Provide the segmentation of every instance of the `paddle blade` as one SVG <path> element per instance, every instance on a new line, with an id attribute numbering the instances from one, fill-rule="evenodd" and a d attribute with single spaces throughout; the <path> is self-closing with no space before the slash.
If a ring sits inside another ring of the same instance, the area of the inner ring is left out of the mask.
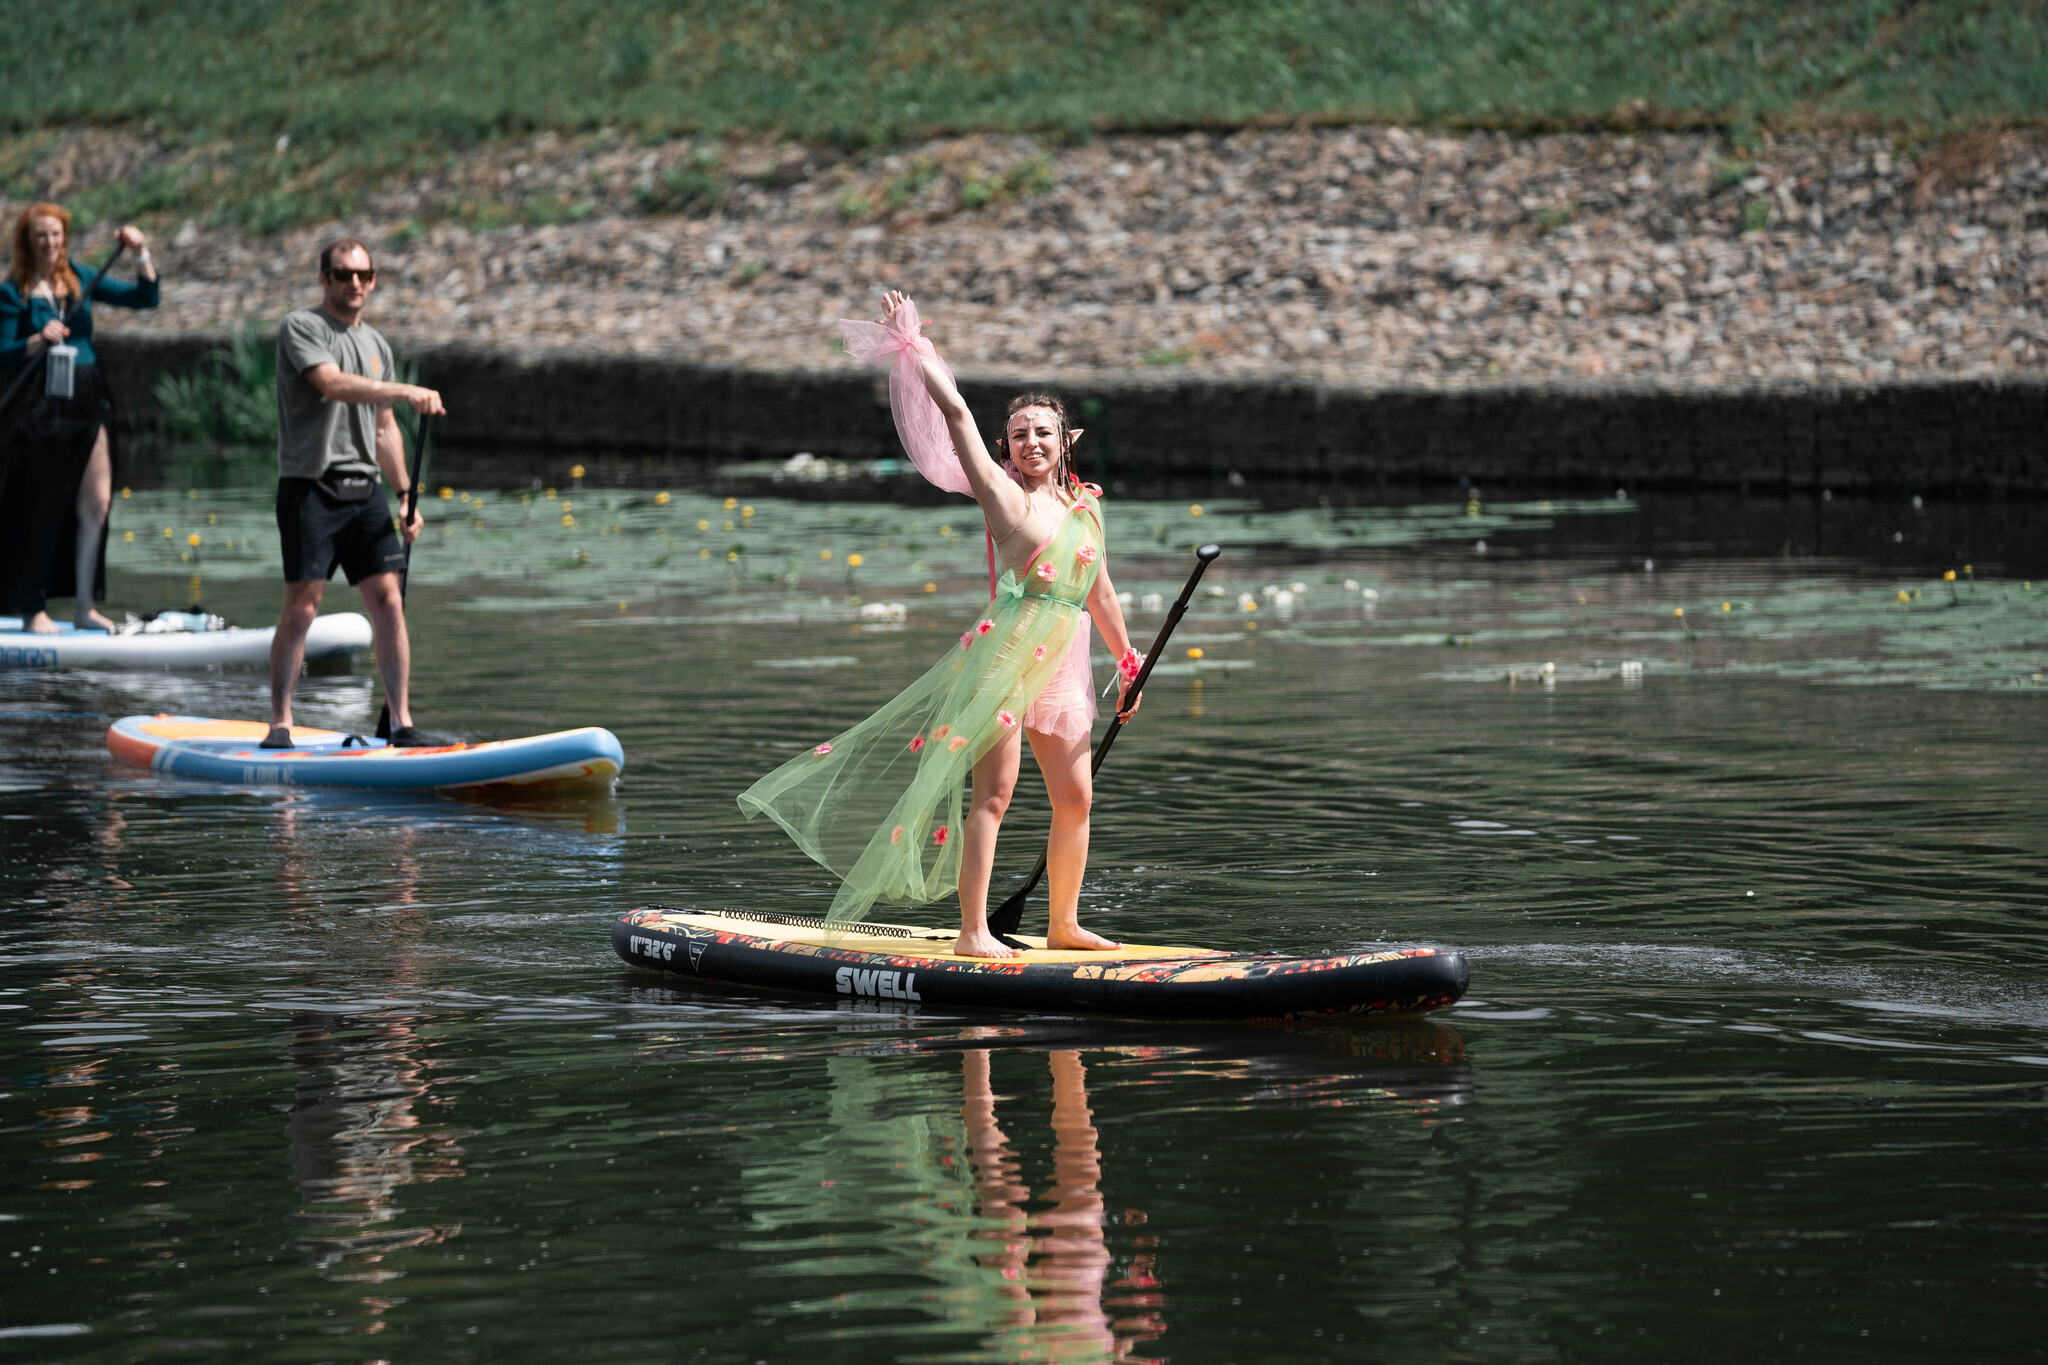
<path id="1" fill-rule="evenodd" d="M 375 732 L 375 737 L 387 741 L 391 738 L 390 715 L 388 701 L 381 707 L 379 717 Z"/>
<path id="2" fill-rule="evenodd" d="M 1033 875 L 1024 885 L 1001 904 L 987 919 L 988 928 L 1001 941 L 1009 946 L 1022 949 L 1026 946 L 1011 937 L 1021 924 L 1022 917 L 1031 893 L 1038 885 L 1039 875 Z"/>

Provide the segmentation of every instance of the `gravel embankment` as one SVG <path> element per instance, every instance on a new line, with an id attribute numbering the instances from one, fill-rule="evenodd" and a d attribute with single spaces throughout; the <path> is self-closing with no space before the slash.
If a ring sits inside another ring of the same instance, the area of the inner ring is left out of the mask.
<path id="1" fill-rule="evenodd" d="M 864 161 L 785 143 L 702 148 L 547 136 L 477 152 L 440 173 L 380 189 L 352 221 L 260 239 L 189 223 L 157 239 L 168 290 L 159 313 L 107 318 L 107 331 L 203 332 L 275 315 L 312 297 L 310 261 L 319 241 L 343 229 L 375 243 L 386 276 L 371 317 L 406 345 L 458 344 L 518 352 L 621 350 L 777 368 L 840 364 L 835 318 L 872 313 L 882 287 L 912 290 L 955 366 L 971 372 L 1100 372 L 1149 366 L 1237 376 L 1286 373 L 1337 382 L 1431 384 L 1607 379 L 1708 387 L 1788 380 L 1863 382 L 2048 371 L 2048 133 L 1983 134 L 1909 157 L 1884 137 L 1840 134 L 1780 138 L 1745 162 L 1710 135 L 1448 135 L 1365 127 L 1110 138 L 1048 152 L 1023 137 L 943 141 Z M 142 154 L 113 133 L 71 135 L 42 168 L 42 186 L 62 190 L 133 172 Z M 707 191 L 724 201 L 693 216 L 644 212 L 650 192 L 677 202 Z M 529 220 L 513 227 L 458 226 L 450 211 Z"/>

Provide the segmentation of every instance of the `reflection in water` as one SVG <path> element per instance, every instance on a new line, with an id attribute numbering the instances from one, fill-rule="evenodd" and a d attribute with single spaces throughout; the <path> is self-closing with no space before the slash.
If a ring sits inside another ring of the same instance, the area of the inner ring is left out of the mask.
<path id="1" fill-rule="evenodd" d="M 427 1016 L 409 1012 L 357 1018 L 309 1014 L 296 1015 L 290 1053 L 297 1087 L 288 1127 L 294 1178 L 305 1205 L 292 1219 L 300 1226 L 335 1231 L 295 1238 L 291 1245 L 324 1267 L 343 1261 L 369 1265 L 391 1250 L 438 1242 L 461 1231 L 459 1225 L 376 1229 L 404 1212 L 394 1201 L 401 1186 L 464 1175 L 454 1134 L 440 1126 L 423 1124 L 418 1107 L 433 1103 L 418 1025 Z M 395 1278 L 396 1271 L 374 1271 L 344 1277 L 368 1280 Z"/>
<path id="2" fill-rule="evenodd" d="M 288 1052 L 295 1078 L 295 1095 L 287 1127 L 294 1177 L 304 1205 L 292 1222 L 319 1231 L 294 1238 L 291 1245 L 323 1269 L 342 1262 L 365 1267 L 393 1250 L 436 1243 L 460 1232 L 460 1225 L 378 1228 L 403 1213 L 394 1198 L 405 1184 L 464 1175 L 455 1134 L 442 1125 L 422 1123 L 420 1109 L 437 1102 L 430 1089 L 427 1047 L 420 1031 L 430 1013 L 399 1005 L 360 1012 L 294 1011 Z M 296 917 L 312 917 L 326 956 L 372 957 L 384 988 L 418 988 L 418 959 L 430 925 L 419 894 L 420 874 L 412 830 L 400 826 L 375 840 L 387 857 L 372 869 L 391 890 L 384 912 L 369 919 L 369 934 L 344 936 L 317 894 L 321 850 L 307 846 L 315 831 L 302 829 L 296 802 L 281 803 L 274 823 L 279 904 Z M 397 1278 L 393 1270 L 357 1270 L 331 1278 L 372 1281 Z M 335 985 L 361 992 L 366 982 L 331 983 L 318 971 L 300 982 L 309 987 Z M 362 1305 L 374 1320 L 390 1305 L 365 1298 Z"/>
<path id="3" fill-rule="evenodd" d="M 837 1055 L 825 1061 L 830 1084 L 829 1137 L 748 1165 L 754 1236 L 728 1245 L 740 1253 L 765 1253 L 776 1274 L 821 1278 L 837 1291 L 782 1304 L 777 1328 L 785 1343 L 823 1341 L 842 1353 L 928 1341 L 908 1358 L 931 1361 L 1146 1361 L 1133 1350 L 1164 1332 L 1153 1238 L 1147 1229 L 1131 1233 L 1129 1251 L 1111 1246 L 1113 1221 L 1102 1193 L 1102 1157 L 1078 1049 L 1050 1053 L 1053 1092 L 1051 1180 L 1036 1196 L 1025 1176 L 1027 1140 L 1016 1142 L 1000 1125 L 986 1040 L 991 1029 L 968 1029 L 961 1084 L 921 1046 L 911 1055 Z M 1130 1209 L 1113 1222 L 1138 1230 L 1146 1216 Z M 942 1339 L 965 1337 L 964 1349 L 936 1349 Z"/>
<path id="4" fill-rule="evenodd" d="M 1604 516 L 1598 533 L 1514 537 L 1435 514 L 1441 552 L 1306 539 L 1254 555 L 1235 509 L 1201 523 L 1233 547 L 1177 637 L 1158 718 L 1129 732 L 1105 771 L 1092 896 L 1120 938 L 1298 950 L 1444 940 L 1472 950 L 1476 992 L 1458 1012 L 1406 1027 L 1221 1027 L 867 1012 L 624 975 L 605 942 L 610 916 L 647 900 L 819 907 L 816 867 L 738 822 L 729 798 L 807 732 L 856 720 L 927 664 L 938 629 L 982 600 L 978 545 L 919 537 L 838 487 L 799 523 L 757 498 L 749 561 L 836 552 L 799 590 L 755 576 L 585 613 L 553 607 L 646 563 L 656 512 L 694 527 L 698 506 L 621 508 L 588 565 L 551 571 L 508 524 L 503 612 L 473 611 L 478 587 L 413 589 L 436 711 L 484 736 L 607 723 L 630 754 L 619 804 L 577 808 L 211 786 L 109 764 L 105 720 L 139 710 L 236 715 L 263 704 L 260 674 L 0 676 L 0 1044 L 7 1058 L 0 1355 L 119 1365 L 138 1359 L 908 1361 L 1170 1356 L 1182 1361 L 1691 1359 L 1749 1354 L 1918 1365 L 1935 1341 L 1973 1360 L 2038 1352 L 2039 1196 L 2048 1024 L 2040 998 L 2045 721 L 2034 645 L 2045 584 L 1982 582 L 1988 552 L 1959 538 L 2005 518 L 1958 516 L 1953 544 L 1898 522 L 1920 557 L 1783 558 L 1820 542 L 1765 505 Z M 1122 500 L 1125 589 L 1178 591 L 1186 511 Z M 907 631 L 859 634 L 836 570 L 859 544 L 865 595 L 907 600 Z M 358 730 L 376 708 L 368 676 L 313 684 L 315 717 Z M 839 668 L 765 672 L 800 614 Z M 962 1094 L 967 1049 L 987 1049 L 987 1085 Z M 253 577 L 231 615 L 275 611 Z"/>
<path id="5" fill-rule="evenodd" d="M 964 1052 L 962 1117 L 966 1127 L 979 1215 L 987 1224 L 975 1235 L 998 1246 L 977 1259 L 1001 1272 L 1002 1294 L 1016 1304 L 1008 1329 L 988 1345 L 1003 1359 L 1134 1361 L 1131 1350 L 1165 1331 L 1154 1254 L 1149 1249 L 1134 1256 L 1127 1276 L 1114 1283 L 1123 1295 L 1106 1303 L 1102 1293 L 1113 1259 L 1106 1242 L 1101 1157 L 1086 1088 L 1086 1072 L 1078 1051 L 1062 1050 L 1047 1054 L 1053 1083 L 1053 1180 L 1043 1196 L 1050 1209 L 1027 1216 L 1032 1191 L 1021 1180 L 1021 1163 L 998 1122 L 987 1048 Z M 1108 1307 L 1136 1310 L 1131 1317 L 1112 1320 Z M 1126 1225 L 1143 1223 L 1143 1214 L 1131 1210 L 1124 1215 Z"/>

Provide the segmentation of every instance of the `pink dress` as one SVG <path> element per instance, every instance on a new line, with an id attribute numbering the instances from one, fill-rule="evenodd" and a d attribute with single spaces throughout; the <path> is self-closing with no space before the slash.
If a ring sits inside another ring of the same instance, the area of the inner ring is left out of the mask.
<path id="1" fill-rule="evenodd" d="M 1024 713 L 1025 729 L 1064 739 L 1088 737 L 1099 714 L 1092 684 L 1090 641 L 1092 633 L 1090 617 L 1081 612 L 1061 667 Z M 1101 521 L 1094 507 L 1079 498 L 1066 515 L 1084 513 L 1096 521 L 1097 541 L 1102 539 Z M 1033 552 L 1031 563 L 1026 566 L 1027 574 L 1059 533 L 1056 525 L 1053 535 Z M 992 539 L 991 543 L 991 598 L 995 595 Z M 1099 499 L 1100 489 L 1086 484 L 1087 491 Z"/>

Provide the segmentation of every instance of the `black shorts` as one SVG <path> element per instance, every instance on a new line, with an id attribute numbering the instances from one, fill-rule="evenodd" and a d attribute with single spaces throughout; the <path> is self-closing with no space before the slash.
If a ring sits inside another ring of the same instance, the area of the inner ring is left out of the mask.
<path id="1" fill-rule="evenodd" d="M 338 563 L 351 587 L 378 573 L 404 571 L 405 551 L 381 487 L 363 502 L 344 502 L 330 497 L 310 478 L 280 478 L 275 513 L 280 534 L 284 577 L 288 583 L 329 579 Z"/>

